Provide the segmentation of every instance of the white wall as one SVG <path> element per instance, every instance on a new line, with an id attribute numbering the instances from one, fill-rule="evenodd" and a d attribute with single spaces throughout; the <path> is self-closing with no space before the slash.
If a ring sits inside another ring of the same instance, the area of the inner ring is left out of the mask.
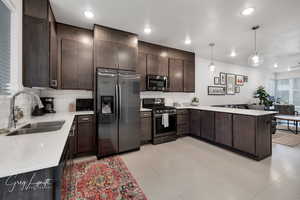
<path id="1" fill-rule="evenodd" d="M 214 73 L 210 72 L 208 66 L 210 62 L 209 60 L 196 56 L 196 94 L 200 99 L 200 103 L 203 105 L 210 105 L 233 104 L 239 104 L 248 103 L 253 101 L 253 94 L 257 87 L 261 85 L 266 87 L 267 90 L 271 91 L 272 89 L 269 82 L 270 80 L 274 79 L 274 74 L 266 70 L 259 68 L 253 68 L 235 65 L 219 62 L 215 62 L 216 67 L 216 71 Z M 240 87 L 240 93 L 235 95 L 215 96 L 211 96 L 207 95 L 207 86 L 214 85 L 214 77 L 219 75 L 220 72 L 230 73 L 235 74 L 248 76 L 249 81 Z"/>
<path id="2" fill-rule="evenodd" d="M 296 70 L 296 71 L 283 72 L 279 72 L 275 74 L 275 76 L 277 80 L 281 79 L 285 79 L 298 78 L 300 77 L 300 70 Z"/>

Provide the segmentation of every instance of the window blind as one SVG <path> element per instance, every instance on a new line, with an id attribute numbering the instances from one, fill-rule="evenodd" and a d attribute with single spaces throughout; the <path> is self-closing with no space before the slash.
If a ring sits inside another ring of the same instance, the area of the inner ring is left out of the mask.
<path id="1" fill-rule="evenodd" d="M 7 6 L 1 1 L 0 2 L 0 95 L 2 95 L 9 94 L 10 84 L 10 79 L 11 67 L 10 60 L 11 46 L 10 48 L 11 40 L 11 12 Z"/>

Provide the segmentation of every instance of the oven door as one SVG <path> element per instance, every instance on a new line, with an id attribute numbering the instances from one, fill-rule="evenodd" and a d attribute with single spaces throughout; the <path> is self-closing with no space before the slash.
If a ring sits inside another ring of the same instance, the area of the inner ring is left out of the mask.
<path id="1" fill-rule="evenodd" d="M 168 82 L 168 78 L 166 76 L 162 76 L 148 75 L 147 78 L 147 90 L 150 91 L 165 91 L 167 90 Z"/>
<path id="2" fill-rule="evenodd" d="M 162 123 L 162 115 L 160 114 L 155 114 L 153 120 L 155 121 L 153 122 L 154 128 L 154 137 L 158 137 L 172 135 L 176 135 L 177 131 L 177 115 L 175 114 L 170 114 L 169 117 L 169 125 L 168 127 L 164 127 L 164 125 Z"/>

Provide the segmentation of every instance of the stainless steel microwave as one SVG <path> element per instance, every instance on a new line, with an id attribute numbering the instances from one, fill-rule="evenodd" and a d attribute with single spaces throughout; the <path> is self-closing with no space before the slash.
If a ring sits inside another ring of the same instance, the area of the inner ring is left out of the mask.
<path id="1" fill-rule="evenodd" d="M 168 77 L 166 76 L 151 75 L 147 75 L 146 81 L 146 90 L 149 91 L 167 91 L 168 87 Z"/>

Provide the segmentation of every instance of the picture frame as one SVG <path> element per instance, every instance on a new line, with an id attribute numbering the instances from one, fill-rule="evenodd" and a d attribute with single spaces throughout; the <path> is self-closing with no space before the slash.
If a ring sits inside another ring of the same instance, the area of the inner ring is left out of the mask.
<path id="1" fill-rule="evenodd" d="M 244 83 L 247 83 L 248 81 L 248 76 L 244 76 Z"/>
<path id="2" fill-rule="evenodd" d="M 229 95 L 235 95 L 236 78 L 236 75 L 234 74 L 227 73 L 226 76 L 226 94 Z"/>
<path id="3" fill-rule="evenodd" d="M 214 85 L 220 85 L 220 77 L 214 77 Z"/>
<path id="4" fill-rule="evenodd" d="M 244 76 L 242 75 L 236 75 L 236 85 L 241 86 L 245 85 L 244 84 Z"/>
<path id="5" fill-rule="evenodd" d="M 235 93 L 240 93 L 240 86 L 236 86 L 235 89 Z"/>
<path id="6" fill-rule="evenodd" d="M 222 72 L 220 72 L 219 77 L 220 81 L 220 85 L 226 85 L 226 73 Z"/>
<path id="7" fill-rule="evenodd" d="M 208 95 L 219 95 L 217 96 L 225 95 L 226 93 L 226 88 L 222 86 L 208 86 Z"/>

